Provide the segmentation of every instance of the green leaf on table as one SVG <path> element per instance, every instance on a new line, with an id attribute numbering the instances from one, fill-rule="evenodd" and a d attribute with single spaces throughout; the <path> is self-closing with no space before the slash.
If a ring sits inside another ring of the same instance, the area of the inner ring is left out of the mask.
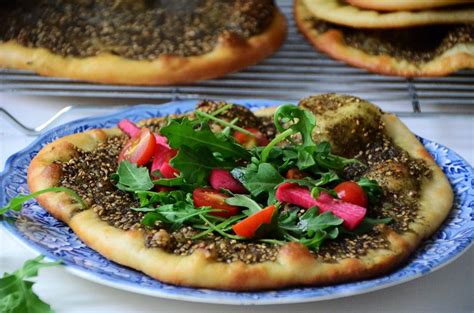
<path id="1" fill-rule="evenodd" d="M 41 262 L 44 256 L 40 256 L 34 259 L 26 261 L 22 267 L 13 273 L 4 273 L 4 276 L 0 280 L 0 312 L 5 313 L 52 313 L 53 311 L 49 305 L 41 300 L 34 292 L 32 289 L 34 283 L 27 278 L 37 277 L 39 269 L 57 265 L 61 262 L 48 262 L 50 263 Z"/>

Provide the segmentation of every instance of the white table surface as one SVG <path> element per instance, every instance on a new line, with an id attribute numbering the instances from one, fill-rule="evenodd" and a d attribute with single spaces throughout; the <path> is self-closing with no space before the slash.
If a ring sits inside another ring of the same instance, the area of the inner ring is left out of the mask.
<path id="1" fill-rule="evenodd" d="M 333 313 L 346 312 L 428 312 L 474 312 L 474 249 L 470 249 L 459 258 L 447 266 L 419 279 L 396 286 L 366 294 L 333 300 L 302 304 L 270 306 L 233 306 L 201 304 L 160 299 L 131 293 L 96 284 L 72 275 L 63 268 L 59 267 L 42 270 L 34 288 L 45 301 L 51 304 L 56 312 L 190 312 L 281 312 L 329 312 Z M 13 96 L 0 93 L 0 107 L 7 109 L 23 122 L 31 126 L 36 126 L 47 119 L 58 109 L 70 104 L 80 104 L 80 107 L 69 112 L 58 121 L 55 125 L 79 118 L 111 112 L 126 104 L 137 104 L 141 101 L 123 100 L 83 100 L 67 98 L 40 98 Z M 474 116 L 440 116 L 417 118 L 403 118 L 403 120 L 415 133 L 443 144 L 456 151 L 470 163 L 474 165 Z M 0 228 L 0 273 L 13 271 L 22 265 L 24 261 L 35 256 L 35 253 L 25 248 Z M 35 138 L 24 135 L 6 121 L 5 117 L 0 115 L 0 171 L 3 170 L 6 159 L 12 154 L 24 147 Z M 83 104 L 100 104 L 105 105 L 97 109 Z"/>

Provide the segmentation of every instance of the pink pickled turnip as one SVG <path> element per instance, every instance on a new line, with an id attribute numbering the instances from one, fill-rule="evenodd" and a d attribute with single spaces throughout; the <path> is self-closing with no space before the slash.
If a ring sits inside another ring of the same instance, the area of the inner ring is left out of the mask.
<path id="1" fill-rule="evenodd" d="M 157 179 L 158 177 L 152 174 L 158 170 L 165 178 L 173 178 L 177 176 L 174 174 L 179 174 L 179 171 L 173 168 L 168 162 L 177 154 L 177 150 L 171 149 L 166 145 L 157 144 L 155 148 L 155 152 L 152 164 L 151 169 L 152 178 Z"/>
<path id="2" fill-rule="evenodd" d="M 169 149 L 171 149 L 168 144 L 167 138 L 163 136 L 159 135 L 155 133 L 154 135 L 155 135 L 157 145 L 161 145 L 166 148 Z"/>
<path id="3" fill-rule="evenodd" d="M 284 183 L 279 185 L 276 191 L 276 197 L 278 201 L 292 204 L 308 209 L 312 207 L 317 205 L 316 200 L 311 195 L 310 191 L 306 188 L 293 183 Z"/>
<path id="4" fill-rule="evenodd" d="M 212 169 L 209 179 L 210 184 L 215 190 L 226 189 L 234 193 L 247 193 L 247 191 L 241 183 L 233 177 L 229 171 L 221 169 Z"/>
<path id="5" fill-rule="evenodd" d="M 118 123 L 118 127 L 131 138 L 135 137 L 140 131 L 140 128 L 135 124 L 129 120 L 127 119 L 123 119 Z"/>
<path id="6" fill-rule="evenodd" d="M 337 199 L 332 198 L 329 194 L 322 192 L 316 200 L 311 196 L 311 192 L 306 188 L 293 183 L 283 183 L 277 188 L 276 197 L 278 201 L 293 204 L 308 209 L 314 206 L 318 206 L 321 212 L 331 211 L 336 216 L 344 220 L 343 226 L 352 231 L 357 227 L 366 215 L 366 208 Z"/>
<path id="7" fill-rule="evenodd" d="M 356 228 L 364 218 L 366 214 L 366 208 L 331 197 L 329 194 L 322 192 L 317 200 L 317 204 L 321 211 L 321 212 L 330 211 L 336 216 L 344 220 L 343 224 L 347 229 L 352 230 Z"/>

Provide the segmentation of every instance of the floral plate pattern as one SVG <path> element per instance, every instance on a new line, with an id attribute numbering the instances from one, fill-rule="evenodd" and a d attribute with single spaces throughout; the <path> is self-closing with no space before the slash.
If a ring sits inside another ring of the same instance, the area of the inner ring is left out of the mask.
<path id="1" fill-rule="evenodd" d="M 378 278 L 330 286 L 295 288 L 257 292 L 233 292 L 191 288 L 162 283 L 134 270 L 109 261 L 81 242 L 68 226 L 57 220 L 44 210 L 34 201 L 25 204 L 21 213 L 8 212 L 0 222 L 5 229 L 27 246 L 53 260 L 61 259 L 65 267 L 76 275 L 105 285 L 138 293 L 165 298 L 209 303 L 232 304 L 268 304 L 308 302 L 336 298 L 363 293 L 387 287 L 411 280 L 431 272 L 450 262 L 467 250 L 474 240 L 474 169 L 457 154 L 444 146 L 425 139 L 419 138 L 447 176 L 455 192 L 455 202 L 453 210 L 438 232 L 423 243 L 407 263 L 396 271 Z M 10 157 L 7 161 L 4 172 L 0 174 L 0 207 L 4 206 L 9 200 L 20 193 L 28 193 L 26 177 L 29 163 L 42 147 L 60 137 L 96 128 L 113 127 L 124 117 L 133 121 L 193 110 L 196 101 L 177 101 L 162 105 L 144 105 L 132 107 L 114 114 L 71 122 L 48 131 L 26 148 Z M 282 104 L 278 101 L 252 100 L 232 101 L 254 109 Z"/>

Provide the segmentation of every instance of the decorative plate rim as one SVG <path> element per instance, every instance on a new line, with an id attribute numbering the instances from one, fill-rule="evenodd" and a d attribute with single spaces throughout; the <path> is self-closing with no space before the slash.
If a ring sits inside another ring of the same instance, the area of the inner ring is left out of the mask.
<path id="1" fill-rule="evenodd" d="M 385 282 L 380 280 L 384 278 L 388 278 L 408 268 L 414 260 L 414 256 L 403 266 L 395 271 L 383 276 L 361 281 L 322 287 L 300 287 L 275 290 L 252 292 L 233 292 L 176 286 L 158 282 L 161 287 L 152 288 L 121 279 L 104 277 L 105 276 L 73 263 L 65 264 L 66 270 L 82 278 L 107 286 L 131 292 L 168 299 L 207 303 L 240 305 L 300 303 L 333 299 L 366 293 L 386 288 L 410 281 L 433 272 L 451 263 L 467 251 L 474 244 L 474 233 L 468 234 L 465 243 L 447 257 L 441 258 L 433 264 L 427 265 L 427 268 L 411 271 L 404 277 L 395 277 Z M 89 124 L 95 125 L 134 114 L 146 119 L 145 112 L 150 111 L 156 111 L 157 115 L 171 114 L 170 110 L 185 112 L 191 110 L 198 100 L 184 100 L 182 101 L 174 101 L 160 105 L 138 105 L 129 107 L 110 114 L 84 118 L 69 122 L 48 130 L 23 149 L 7 158 L 4 169 L 0 174 L 0 189 L 5 190 L 5 181 L 12 172 L 15 160 L 25 154 L 36 151 L 37 146 L 47 143 L 54 139 L 57 132 L 63 134 L 76 132 L 78 127 L 83 127 Z M 30 250 L 43 254 L 50 260 L 58 260 L 47 247 L 42 247 L 37 243 L 25 237 L 23 232 L 5 219 L 0 219 L 0 225 L 14 238 Z M 447 154 L 452 154 L 468 172 L 467 177 L 474 180 L 474 170 L 465 160 L 450 149 L 444 146 L 428 140 L 420 138 L 423 144 L 437 146 L 434 151 L 445 150 Z M 246 100 L 228 100 L 232 102 L 245 105 L 252 108 L 258 108 L 279 105 L 288 101 L 244 99 Z M 316 292 L 328 288 L 336 288 L 337 292 L 321 295 Z M 445 230 L 449 229 L 450 224 L 444 223 L 433 237 Z M 6 202 L 7 194 L 0 194 L 0 207 Z M 461 205 L 469 199 L 474 202 L 474 195 L 466 194 L 467 199 L 462 200 Z M 428 240 L 416 250 L 423 255 L 421 248 L 428 245 Z M 474 229 L 473 215 L 467 224 Z M 117 265 L 125 271 L 136 271 Z M 305 294 L 299 295 L 298 290 L 305 291 Z M 472 186 L 466 191 L 473 191 Z M 432 243 L 436 243 L 439 239 L 435 239 Z"/>

